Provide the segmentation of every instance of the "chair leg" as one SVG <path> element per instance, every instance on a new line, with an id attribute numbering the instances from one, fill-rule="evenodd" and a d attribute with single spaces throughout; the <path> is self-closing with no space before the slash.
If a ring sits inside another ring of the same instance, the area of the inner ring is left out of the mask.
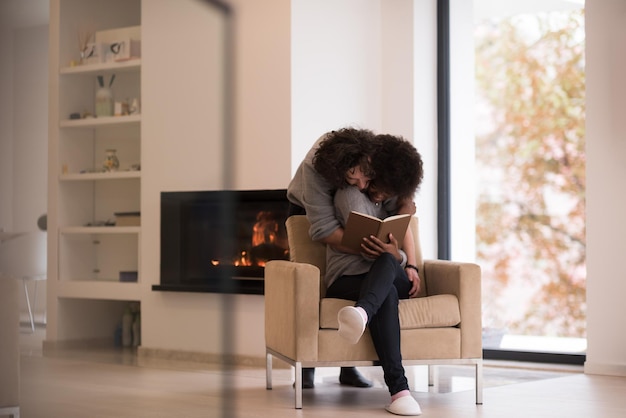
<path id="1" fill-rule="evenodd" d="M 33 288 L 34 286 L 33 295 L 33 306 L 32 304 L 33 312 L 33 333 L 34 331 L 34 321 L 36 316 L 37 302 L 37 289 L 38 281 L 34 279 L 34 283 Z"/>
<path id="2" fill-rule="evenodd" d="M 30 302 L 30 300 L 27 287 L 27 282 L 25 278 L 22 279 L 23 283 L 24 291 L 26 299 L 29 316 L 32 334 L 35 331 L 33 314 Z"/>
<path id="3" fill-rule="evenodd" d="M 428 371 L 428 386 L 433 387 L 435 387 L 438 383 L 438 370 L 436 365 L 429 365 L 431 364 L 427 365 Z"/>
<path id="4" fill-rule="evenodd" d="M 266 353 L 266 389 L 270 390 L 271 389 L 272 389 L 272 360 L 272 354 L 268 353 Z"/>
<path id="5" fill-rule="evenodd" d="M 296 362 L 295 365 L 295 409 L 302 409 L 302 362 Z"/>
<path id="6" fill-rule="evenodd" d="M 478 405 L 482 405 L 483 403 L 483 365 L 482 360 L 478 360 L 480 361 L 476 364 L 476 404 Z"/>

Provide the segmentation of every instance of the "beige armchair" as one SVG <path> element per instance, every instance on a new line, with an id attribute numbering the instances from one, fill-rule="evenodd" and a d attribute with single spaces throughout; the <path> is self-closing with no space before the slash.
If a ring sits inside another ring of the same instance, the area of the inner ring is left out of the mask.
<path id="1" fill-rule="evenodd" d="M 288 235 L 291 261 L 276 260 L 268 262 L 265 268 L 265 324 L 267 389 L 272 389 L 272 358 L 276 357 L 295 367 L 295 409 L 302 409 L 302 384 L 301 369 L 305 367 L 344 366 L 375 366 L 378 360 L 368 329 L 356 345 L 350 344 L 338 335 L 337 312 L 344 306 L 353 305 L 353 301 L 325 297 L 325 289 L 322 278 L 325 271 L 325 246 L 308 238 L 309 224 L 305 216 L 291 216 L 286 223 Z M 401 301 L 399 308 L 401 331 L 401 349 L 404 365 L 418 365 L 463 364 L 475 366 L 476 404 L 482 404 L 482 340 L 481 317 L 481 274 L 479 266 L 475 264 L 436 260 L 422 260 L 418 231 L 418 219 L 413 217 L 411 226 L 416 243 L 416 253 L 422 284 L 419 297 Z M 432 385 L 433 370 L 429 367 L 429 380 Z"/>

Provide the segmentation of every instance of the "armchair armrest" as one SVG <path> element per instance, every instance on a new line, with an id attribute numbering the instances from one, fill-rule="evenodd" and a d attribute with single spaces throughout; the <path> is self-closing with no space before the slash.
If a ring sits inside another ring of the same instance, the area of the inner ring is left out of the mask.
<path id="1" fill-rule="evenodd" d="M 462 342 L 461 353 L 461 358 L 471 358 L 482 357 L 482 313 L 481 290 L 481 273 L 480 268 L 477 264 L 438 260 L 424 260 L 424 280 L 428 295 L 453 294 L 458 297 L 461 317 L 461 338 Z"/>
<path id="2" fill-rule="evenodd" d="M 268 261 L 265 267 L 265 334 L 266 346 L 288 357 L 298 361 L 312 361 L 317 360 L 319 323 L 320 279 L 320 272 L 318 268 L 310 264 L 279 260 Z"/>

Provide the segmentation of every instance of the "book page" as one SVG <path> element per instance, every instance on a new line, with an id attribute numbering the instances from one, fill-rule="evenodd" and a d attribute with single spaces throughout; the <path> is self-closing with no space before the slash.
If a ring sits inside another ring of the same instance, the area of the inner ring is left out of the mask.
<path id="1" fill-rule="evenodd" d="M 360 252 L 362 247 L 360 247 L 363 237 L 377 234 L 381 220 L 375 217 L 352 211 L 350 214 L 347 221 L 342 241 L 342 245 Z"/>
<path id="2" fill-rule="evenodd" d="M 389 234 L 391 233 L 398 242 L 400 248 L 401 246 L 407 229 L 410 222 L 410 214 L 405 214 L 403 215 L 398 215 L 386 218 L 382 223 L 378 232 L 377 236 L 382 242 L 389 243 Z"/>

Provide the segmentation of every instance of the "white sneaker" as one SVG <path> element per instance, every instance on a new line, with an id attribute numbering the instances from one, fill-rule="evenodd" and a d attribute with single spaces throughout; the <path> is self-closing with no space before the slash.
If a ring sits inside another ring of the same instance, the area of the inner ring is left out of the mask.
<path id="1" fill-rule="evenodd" d="M 338 313 L 339 330 L 338 328 L 339 335 L 348 340 L 351 344 L 355 344 L 358 342 L 364 331 L 366 326 L 366 322 L 360 312 L 354 307 L 348 306 L 341 309 Z"/>
<path id="2" fill-rule="evenodd" d="M 409 395 L 410 396 L 404 396 L 397 399 L 390 404 L 385 406 L 386 411 L 396 415 L 407 416 L 416 416 L 421 415 L 422 411 L 417 401 L 413 397 Z"/>

